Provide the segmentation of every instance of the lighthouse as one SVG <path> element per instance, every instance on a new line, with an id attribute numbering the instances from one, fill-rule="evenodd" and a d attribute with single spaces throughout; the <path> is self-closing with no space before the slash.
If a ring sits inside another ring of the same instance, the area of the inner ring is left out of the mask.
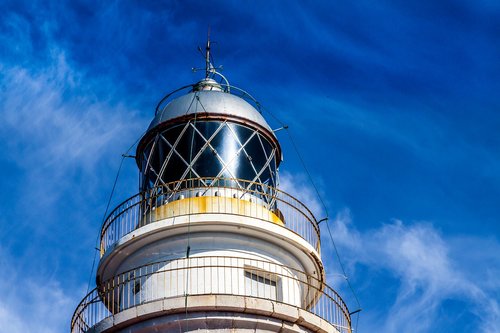
<path id="1" fill-rule="evenodd" d="M 282 150 L 276 135 L 262 115 L 259 104 L 250 94 L 231 85 L 211 64 L 209 40 L 206 46 L 205 76 L 201 81 L 178 89 L 161 99 L 147 130 L 138 143 L 135 156 L 140 178 L 138 193 L 119 204 L 105 219 L 100 232 L 100 258 L 96 273 L 96 288 L 86 295 L 77 307 L 71 321 L 71 333 L 102 332 L 332 332 L 351 333 L 351 323 L 348 308 L 336 291 L 326 283 L 326 274 L 321 257 L 320 230 L 316 219 L 307 206 L 290 194 L 279 189 L 279 169 L 282 158 Z"/>

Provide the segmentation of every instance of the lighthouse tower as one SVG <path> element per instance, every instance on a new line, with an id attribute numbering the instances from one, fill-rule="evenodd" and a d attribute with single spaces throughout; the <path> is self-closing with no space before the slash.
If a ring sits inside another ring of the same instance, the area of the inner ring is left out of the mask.
<path id="1" fill-rule="evenodd" d="M 83 299 L 75 311 L 71 323 L 71 333 L 101 332 L 352 332 L 349 311 L 340 296 L 326 284 L 325 272 L 320 253 L 320 231 L 315 217 L 305 205 L 291 195 L 279 190 L 278 173 L 282 152 L 277 137 L 259 111 L 259 105 L 248 93 L 229 85 L 225 78 L 219 83 L 213 79 L 219 75 L 210 62 L 210 42 L 207 42 L 205 79 L 164 96 L 157 106 L 153 120 L 138 144 L 135 156 L 140 175 L 139 193 L 124 201 L 111 212 L 103 224 L 100 234 L 100 259 L 96 275 L 96 288 Z"/>

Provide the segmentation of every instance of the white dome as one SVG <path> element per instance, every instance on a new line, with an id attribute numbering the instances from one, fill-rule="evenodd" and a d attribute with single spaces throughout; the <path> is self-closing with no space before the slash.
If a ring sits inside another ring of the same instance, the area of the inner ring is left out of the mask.
<path id="1" fill-rule="evenodd" d="M 241 98 L 226 92 L 214 90 L 202 90 L 189 93 L 173 100 L 160 110 L 150 124 L 149 130 L 164 122 L 196 113 L 204 115 L 208 114 L 233 116 L 242 119 L 243 121 L 247 120 L 261 126 L 274 134 L 262 115 L 250 104 Z"/>

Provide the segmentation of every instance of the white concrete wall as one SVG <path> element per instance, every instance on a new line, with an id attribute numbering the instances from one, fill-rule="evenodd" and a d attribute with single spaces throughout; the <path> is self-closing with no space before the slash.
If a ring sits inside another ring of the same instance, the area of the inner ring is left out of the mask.
<path id="1" fill-rule="evenodd" d="M 190 247 L 190 257 L 209 256 L 225 256 L 251 258 L 263 260 L 291 267 L 303 271 L 305 270 L 299 261 L 293 255 L 274 244 L 257 238 L 234 233 L 218 232 L 196 232 L 198 233 L 183 234 L 165 238 L 145 246 L 131 254 L 122 262 L 117 271 L 122 272 L 150 263 L 186 257 L 188 244 Z"/>
<path id="2" fill-rule="evenodd" d="M 202 233 L 184 234 L 161 240 L 143 247 L 125 259 L 117 270 L 123 272 L 156 262 L 161 263 L 136 271 L 121 280 L 136 279 L 134 282 L 124 283 L 113 295 L 118 307 L 122 308 L 156 299 L 193 294 L 222 294 L 247 295 L 272 299 L 297 306 L 302 306 L 303 297 L 300 284 L 296 279 L 304 279 L 293 271 L 280 265 L 289 266 L 300 271 L 304 270 L 298 260 L 289 253 L 280 249 L 275 245 L 256 238 L 232 233 Z M 185 259 L 188 238 L 191 249 L 189 261 Z M 147 277 L 137 278 L 141 275 L 147 275 Z"/>

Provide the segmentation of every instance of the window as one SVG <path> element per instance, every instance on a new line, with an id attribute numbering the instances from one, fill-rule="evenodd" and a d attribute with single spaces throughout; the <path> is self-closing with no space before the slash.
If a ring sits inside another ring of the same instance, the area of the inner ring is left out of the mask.
<path id="1" fill-rule="evenodd" d="M 246 267 L 245 270 L 245 295 L 274 300 L 281 300 L 280 286 L 280 282 L 278 276 L 274 274 L 261 269 L 256 268 Z"/>

